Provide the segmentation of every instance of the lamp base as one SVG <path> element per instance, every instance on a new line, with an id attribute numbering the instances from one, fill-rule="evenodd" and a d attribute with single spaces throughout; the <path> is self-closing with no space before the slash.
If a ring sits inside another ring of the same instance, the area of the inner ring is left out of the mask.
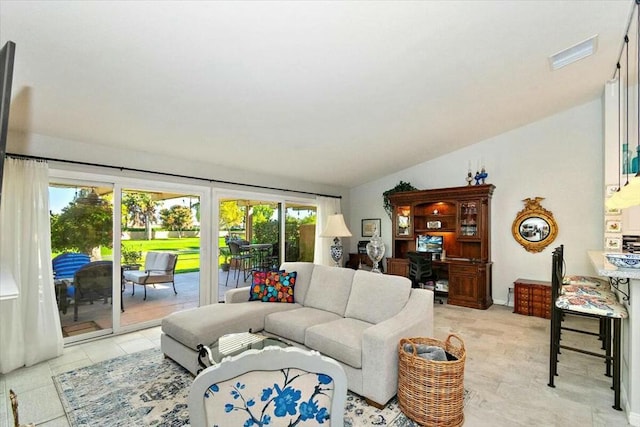
<path id="1" fill-rule="evenodd" d="M 331 257 L 335 263 L 335 267 L 341 267 L 341 261 L 343 254 L 343 247 L 340 242 L 340 241 L 337 237 L 333 239 L 335 244 L 330 246 L 330 253 Z"/>

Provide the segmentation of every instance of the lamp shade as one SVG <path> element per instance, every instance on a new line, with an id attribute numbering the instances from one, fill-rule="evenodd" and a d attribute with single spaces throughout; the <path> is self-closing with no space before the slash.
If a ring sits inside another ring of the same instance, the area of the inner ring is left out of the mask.
<path id="1" fill-rule="evenodd" d="M 348 237 L 352 236 L 346 225 L 342 214 L 337 214 L 333 215 L 329 215 L 326 226 L 324 230 L 319 237 Z"/>
<path id="2" fill-rule="evenodd" d="M 613 194 L 606 202 L 607 209 L 624 209 L 633 206 L 640 205 L 640 176 L 635 176 L 629 180 L 628 184 L 624 185 L 620 190 Z"/>

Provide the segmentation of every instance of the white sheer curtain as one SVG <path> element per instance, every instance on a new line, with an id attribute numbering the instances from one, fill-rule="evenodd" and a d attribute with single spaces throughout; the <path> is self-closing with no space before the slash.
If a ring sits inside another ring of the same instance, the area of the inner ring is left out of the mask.
<path id="1" fill-rule="evenodd" d="M 316 227 L 316 235 L 314 253 L 314 263 L 323 265 L 332 266 L 335 264 L 330 255 L 330 247 L 333 243 L 333 238 L 329 238 L 319 237 L 326 225 L 328 216 L 334 214 L 341 213 L 341 208 L 340 199 L 320 196 L 317 196 Z"/>
<path id="2" fill-rule="evenodd" d="M 7 158 L 4 165 L 3 187 L 0 211 L 0 267 L 14 277 L 20 295 L 16 299 L 0 301 L 0 373 L 6 373 L 23 366 L 29 366 L 62 354 L 63 348 L 63 340 L 55 295 L 51 262 L 50 228 L 48 190 L 48 166 L 45 162 Z"/>

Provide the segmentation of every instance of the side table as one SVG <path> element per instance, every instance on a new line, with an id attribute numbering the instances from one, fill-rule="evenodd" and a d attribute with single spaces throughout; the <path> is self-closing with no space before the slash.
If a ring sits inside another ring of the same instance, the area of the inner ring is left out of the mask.
<path id="1" fill-rule="evenodd" d="M 543 281 L 519 278 L 514 283 L 514 313 L 551 319 L 551 283 L 547 281 Z"/>

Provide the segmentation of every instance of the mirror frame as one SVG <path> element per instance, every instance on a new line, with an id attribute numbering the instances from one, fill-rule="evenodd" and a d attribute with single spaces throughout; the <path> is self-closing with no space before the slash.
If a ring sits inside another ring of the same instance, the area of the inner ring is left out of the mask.
<path id="1" fill-rule="evenodd" d="M 545 199 L 541 197 L 523 199 L 526 207 L 518 213 L 512 225 L 512 234 L 515 240 L 529 252 L 537 253 L 543 250 L 556 239 L 558 228 L 552 213 L 541 206 L 540 202 Z M 543 219 L 549 226 L 549 233 L 545 238 L 539 241 L 531 241 L 521 234 L 521 227 L 524 222 L 532 218 Z"/>

